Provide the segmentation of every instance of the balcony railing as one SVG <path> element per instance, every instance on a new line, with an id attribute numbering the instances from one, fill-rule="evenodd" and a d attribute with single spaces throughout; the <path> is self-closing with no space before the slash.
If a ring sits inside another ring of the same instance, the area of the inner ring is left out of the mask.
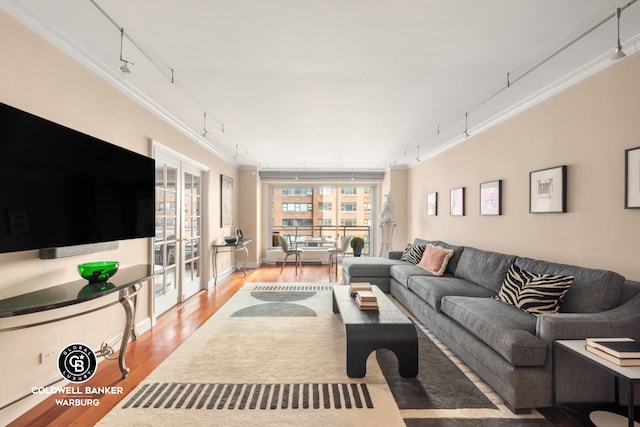
<path id="1" fill-rule="evenodd" d="M 333 241 L 338 241 L 338 239 L 349 235 L 362 238 L 365 243 L 362 253 L 363 257 L 369 255 L 370 251 L 370 239 L 371 235 L 369 226 L 274 226 L 272 229 L 273 237 L 271 243 L 271 248 L 278 248 L 279 244 L 275 236 L 279 236 L 279 238 L 286 238 L 289 245 L 308 245 L 312 240 L 314 244 L 324 240 Z"/>

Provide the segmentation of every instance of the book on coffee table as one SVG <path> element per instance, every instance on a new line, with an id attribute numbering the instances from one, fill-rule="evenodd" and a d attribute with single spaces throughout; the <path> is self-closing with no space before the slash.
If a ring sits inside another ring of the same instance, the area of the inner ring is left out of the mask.
<path id="1" fill-rule="evenodd" d="M 360 291 L 372 291 L 372 285 L 369 283 L 364 282 L 366 283 L 352 283 L 350 286 L 350 292 L 352 296 L 356 296 L 357 292 Z"/>
<path id="2" fill-rule="evenodd" d="M 365 291 L 361 290 L 357 291 L 355 301 L 356 304 L 360 310 L 379 310 L 377 298 L 372 291 Z"/>

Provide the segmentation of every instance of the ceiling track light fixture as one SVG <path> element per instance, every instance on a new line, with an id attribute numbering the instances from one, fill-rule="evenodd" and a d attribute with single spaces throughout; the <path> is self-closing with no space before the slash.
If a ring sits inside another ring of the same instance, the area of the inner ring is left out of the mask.
<path id="1" fill-rule="evenodd" d="M 120 60 L 122 63 L 121 67 L 120 65 L 120 69 L 123 73 L 127 73 L 127 74 L 131 72 L 128 66 L 129 64 L 132 65 L 136 65 L 132 62 L 124 59 L 122 54 L 123 54 L 124 29 L 125 28 L 120 28 L 121 37 L 120 52 Z"/>
<path id="2" fill-rule="evenodd" d="M 465 128 L 464 135 L 465 137 L 469 137 L 470 136 L 468 132 L 468 114 L 466 111 L 465 116 Z"/>
<path id="3" fill-rule="evenodd" d="M 203 131 L 201 135 L 206 138 L 207 137 L 209 133 L 207 129 L 206 128 L 206 118 L 207 114 L 208 113 L 204 112 L 203 125 Z"/>
<path id="4" fill-rule="evenodd" d="M 610 59 L 613 60 L 618 60 L 624 58 L 626 55 L 622 49 L 621 43 L 620 40 L 620 26 L 621 8 L 617 8 L 616 12 L 617 24 L 617 46 L 615 52 L 611 55 Z"/>

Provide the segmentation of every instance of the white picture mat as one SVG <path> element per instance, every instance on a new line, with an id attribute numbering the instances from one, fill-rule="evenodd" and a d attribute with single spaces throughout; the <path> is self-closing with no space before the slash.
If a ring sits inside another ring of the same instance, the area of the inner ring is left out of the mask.
<path id="1" fill-rule="evenodd" d="M 563 167 L 553 168 L 532 172 L 530 176 L 530 210 L 532 213 L 557 212 L 563 212 L 564 208 L 563 203 L 564 198 Z"/>

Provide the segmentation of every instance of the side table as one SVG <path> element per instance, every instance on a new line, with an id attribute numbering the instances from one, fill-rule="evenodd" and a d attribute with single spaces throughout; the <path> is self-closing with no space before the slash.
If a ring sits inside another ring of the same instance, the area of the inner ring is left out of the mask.
<path id="1" fill-rule="evenodd" d="M 246 264 L 248 256 L 248 249 L 246 246 L 247 244 L 252 242 L 252 240 L 244 239 L 235 243 L 227 244 L 212 244 L 213 260 L 213 266 L 214 284 L 217 284 L 218 269 L 217 266 L 217 257 L 218 253 L 223 252 L 233 252 L 234 254 L 239 251 L 243 251 L 245 254 L 242 270 L 243 269 L 245 278 L 247 276 L 246 269 Z"/>
<path id="2" fill-rule="evenodd" d="M 640 366 L 627 367 L 618 365 L 608 361 L 586 350 L 586 340 L 557 340 L 553 342 L 552 355 L 553 360 L 552 367 L 552 399 L 554 411 L 558 403 L 556 393 L 556 354 L 558 350 L 566 351 L 577 356 L 595 366 L 613 375 L 615 379 L 615 394 L 616 404 L 619 404 L 619 385 L 620 379 L 628 384 L 628 397 L 629 401 L 628 410 L 628 427 L 634 427 L 634 384 L 640 383 Z"/>

